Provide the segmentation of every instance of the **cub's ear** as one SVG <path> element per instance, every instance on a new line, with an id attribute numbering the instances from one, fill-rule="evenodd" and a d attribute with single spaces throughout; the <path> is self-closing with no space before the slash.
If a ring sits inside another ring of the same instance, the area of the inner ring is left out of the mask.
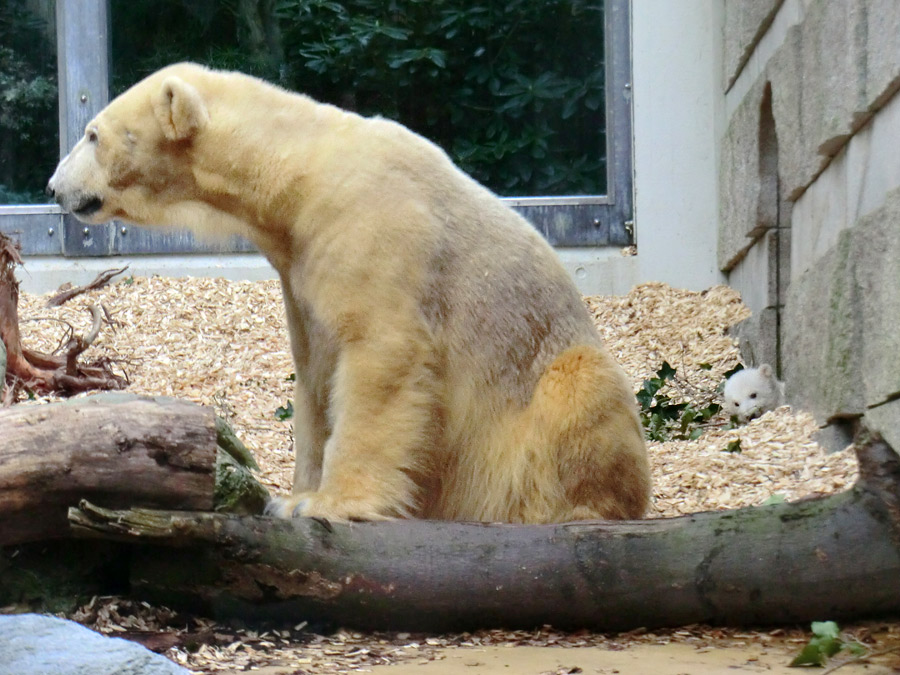
<path id="1" fill-rule="evenodd" d="M 773 378 L 774 374 L 772 367 L 768 364 L 762 364 L 759 368 L 759 373 L 764 377 L 768 379 Z"/>
<path id="2" fill-rule="evenodd" d="M 205 126 L 209 118 L 208 110 L 199 92 L 191 85 L 176 76 L 170 76 L 164 80 L 159 91 L 152 100 L 153 111 L 167 139 L 175 141 L 191 138 Z"/>

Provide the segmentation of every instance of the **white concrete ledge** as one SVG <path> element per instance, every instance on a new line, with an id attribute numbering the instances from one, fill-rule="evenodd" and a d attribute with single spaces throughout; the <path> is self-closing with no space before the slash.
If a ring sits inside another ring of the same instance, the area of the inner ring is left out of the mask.
<path id="1" fill-rule="evenodd" d="M 65 282 L 80 285 L 90 282 L 101 272 L 109 269 L 130 266 L 124 276 L 208 277 L 253 281 L 278 278 L 276 272 L 260 254 L 221 254 L 213 255 L 146 256 L 87 258 L 42 257 L 25 257 L 25 268 L 19 268 L 17 274 L 24 292 L 40 294 L 55 290 Z M 582 294 L 624 295 L 637 283 L 637 256 L 623 256 L 620 247 L 603 248 L 569 248 L 556 250 Z"/>

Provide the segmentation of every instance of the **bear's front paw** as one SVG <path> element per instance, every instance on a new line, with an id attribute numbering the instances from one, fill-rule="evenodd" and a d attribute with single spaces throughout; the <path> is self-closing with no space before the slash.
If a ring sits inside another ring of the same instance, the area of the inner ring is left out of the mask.
<path id="1" fill-rule="evenodd" d="M 331 521 L 387 520 L 395 516 L 389 515 L 389 510 L 379 506 L 373 502 L 356 499 L 343 499 L 319 492 L 303 492 L 289 497 L 274 497 L 267 504 L 265 510 L 266 515 L 287 519 L 295 517 L 309 517 L 320 518 Z"/>

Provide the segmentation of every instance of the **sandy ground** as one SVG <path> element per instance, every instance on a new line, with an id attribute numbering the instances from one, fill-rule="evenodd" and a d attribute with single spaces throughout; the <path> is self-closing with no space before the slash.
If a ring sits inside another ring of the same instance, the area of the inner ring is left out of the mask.
<path id="1" fill-rule="evenodd" d="M 440 652 L 435 661 L 411 662 L 372 667 L 366 671 L 379 675 L 568 675 L 572 674 L 675 675 L 720 675 L 724 673 L 765 673 L 769 675 L 797 675 L 805 670 L 787 666 L 796 652 L 784 647 L 767 648 L 754 645 L 744 648 L 722 647 L 697 648 L 689 645 L 673 644 L 664 645 L 641 645 L 617 651 L 596 647 L 565 649 L 554 647 L 489 647 L 478 649 L 453 649 Z M 897 672 L 888 657 L 885 664 L 849 663 L 838 670 L 843 675 L 885 675 Z M 298 670 L 298 664 L 284 667 L 266 667 L 252 671 L 261 675 L 296 675 L 314 671 Z M 808 672 L 819 674 L 823 670 L 817 668 Z M 229 671 L 228 675 L 235 674 L 246 671 Z M 893 665 L 900 665 L 894 658 Z"/>

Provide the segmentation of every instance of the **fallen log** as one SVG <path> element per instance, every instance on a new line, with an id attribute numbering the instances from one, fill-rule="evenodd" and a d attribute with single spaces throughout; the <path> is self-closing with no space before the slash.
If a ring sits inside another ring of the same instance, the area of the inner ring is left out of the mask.
<path id="1" fill-rule="evenodd" d="M 217 447 L 216 419 L 211 409 L 177 399 L 119 394 L 103 394 L 46 405 L 19 405 L 0 412 L 0 546 L 71 535 L 66 516 L 67 509 L 84 497 L 113 508 L 137 505 L 167 509 L 208 510 L 213 508 Z"/>
<path id="2" fill-rule="evenodd" d="M 68 515 L 78 535 L 138 543 L 132 554 L 131 587 L 136 596 L 219 617 L 293 624 L 300 621 L 365 629 L 431 631 L 529 627 L 551 624 L 559 628 L 614 631 L 698 623 L 749 625 L 867 617 L 900 612 L 900 458 L 881 439 L 871 437 L 858 446 L 862 477 L 851 491 L 818 499 L 657 520 L 622 522 L 584 522 L 545 526 L 522 526 L 420 521 L 339 524 L 313 519 L 277 520 L 261 517 L 145 510 L 111 511 L 83 502 Z"/>

